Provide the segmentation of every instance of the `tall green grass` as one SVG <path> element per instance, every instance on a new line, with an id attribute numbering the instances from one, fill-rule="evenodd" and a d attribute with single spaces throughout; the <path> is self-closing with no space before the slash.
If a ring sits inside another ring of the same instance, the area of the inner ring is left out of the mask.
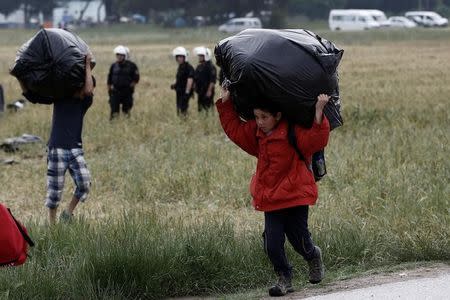
<path id="1" fill-rule="evenodd" d="M 149 298 L 155 299 L 167 296 L 197 295 L 241 290 L 245 288 L 253 288 L 267 283 L 270 278 L 267 265 L 260 247 L 256 247 L 258 236 L 252 233 L 241 235 L 236 234 L 231 223 L 218 215 L 216 219 L 187 222 L 181 216 L 161 221 L 155 214 L 137 215 L 125 215 L 119 219 L 105 221 L 100 228 L 83 221 L 65 226 L 61 224 L 51 229 L 41 228 L 33 232 L 37 245 L 30 262 L 20 269 L 12 269 L 2 270 L 0 288 L 6 298 L 23 299 L 37 298 L 46 299 L 101 299 L 118 298 L 122 299 Z"/>
<path id="2" fill-rule="evenodd" d="M 204 219 L 193 221 L 182 215 L 165 219 L 159 218 L 155 212 L 146 214 L 128 214 L 93 225 L 85 219 L 67 225 L 61 224 L 52 228 L 38 227 L 31 232 L 37 243 L 30 259 L 24 266 L 14 269 L 4 269 L 0 274 L 0 297 L 7 299 L 154 299 L 165 297 L 193 295 L 227 294 L 268 286 L 273 278 L 269 263 L 262 250 L 261 232 L 257 230 L 239 231 L 228 219 L 216 214 Z M 353 267 L 362 269 L 405 261 L 449 260 L 448 243 L 443 234 L 431 244 L 424 240 L 421 229 L 407 233 L 389 229 L 389 225 L 378 224 L 376 234 L 366 234 L 372 228 L 357 226 L 354 221 L 336 218 L 320 224 L 321 230 L 316 230 L 316 242 L 323 247 L 325 263 L 329 273 L 338 273 L 340 269 Z M 289 246 L 288 253 L 294 263 L 296 274 L 296 286 L 306 285 L 306 265 Z"/>

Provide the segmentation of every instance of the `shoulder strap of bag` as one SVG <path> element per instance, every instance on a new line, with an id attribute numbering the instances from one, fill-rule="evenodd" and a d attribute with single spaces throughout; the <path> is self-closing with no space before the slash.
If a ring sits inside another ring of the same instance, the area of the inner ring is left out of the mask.
<path id="1" fill-rule="evenodd" d="M 29 236 L 23 229 L 21 225 L 15 218 L 12 214 L 10 209 L 8 207 L 8 210 L 12 218 L 15 222 L 17 227 L 25 240 L 32 248 L 35 244 Z"/>

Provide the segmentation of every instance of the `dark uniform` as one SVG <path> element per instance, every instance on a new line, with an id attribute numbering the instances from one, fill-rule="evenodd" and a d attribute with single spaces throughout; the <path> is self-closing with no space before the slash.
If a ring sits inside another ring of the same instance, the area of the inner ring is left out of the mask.
<path id="1" fill-rule="evenodd" d="M 205 61 L 204 63 L 200 63 L 196 68 L 194 77 L 196 94 L 198 94 L 198 111 L 206 110 L 206 111 L 210 109 L 213 105 L 214 93 L 214 88 L 213 88 L 211 96 L 207 97 L 208 86 L 212 83 L 216 84 L 217 76 L 217 72 L 216 68 L 211 61 Z"/>
<path id="2" fill-rule="evenodd" d="M 0 112 L 3 112 L 4 110 L 5 101 L 4 100 L 4 94 L 2 85 L 0 85 Z"/>
<path id="3" fill-rule="evenodd" d="M 111 110 L 111 119 L 115 116 L 119 114 L 120 110 L 120 105 L 122 104 L 122 112 L 128 115 L 133 105 L 133 99 L 134 87 L 131 87 L 132 82 L 137 83 L 140 78 L 138 69 L 136 65 L 130 61 L 126 60 L 121 63 L 116 62 L 111 65 L 110 70 L 108 75 L 107 84 L 113 86 L 113 88 L 110 92 L 110 99 L 109 99 Z"/>
<path id="4" fill-rule="evenodd" d="M 186 114 L 187 112 L 190 97 L 192 96 L 192 91 L 186 93 L 187 82 L 189 78 L 194 78 L 194 68 L 188 62 L 184 62 L 178 66 L 176 77 L 176 82 L 174 88 L 176 92 L 176 96 L 177 114 Z"/>

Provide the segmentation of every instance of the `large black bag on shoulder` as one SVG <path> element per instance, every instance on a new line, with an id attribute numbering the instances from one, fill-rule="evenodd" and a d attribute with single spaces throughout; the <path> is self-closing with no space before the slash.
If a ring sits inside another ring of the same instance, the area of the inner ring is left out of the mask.
<path id="1" fill-rule="evenodd" d="M 340 113 L 340 104 L 337 68 L 344 52 L 331 42 L 307 30 L 282 30 L 260 29 L 247 29 L 234 36 L 221 40 L 215 48 L 216 63 L 221 67 L 226 78 L 230 81 L 229 88 L 237 111 L 243 119 L 253 119 L 253 108 L 258 101 L 272 101 L 279 107 L 286 118 L 292 122 L 305 127 L 311 127 L 314 118 L 316 98 L 319 94 L 324 93 L 332 96 L 332 100 L 328 103 L 324 111 L 330 121 L 332 129 L 342 125 L 342 119 Z"/>
<path id="2" fill-rule="evenodd" d="M 88 45 L 74 33 L 61 29 L 51 28 L 53 29 L 42 29 L 18 50 L 15 63 L 11 69 L 10 73 L 24 83 L 27 89 L 40 96 L 47 97 L 51 97 L 57 100 L 61 98 L 72 96 L 75 92 L 83 87 L 85 80 L 85 57 L 90 51 Z M 91 67 L 95 66 L 94 59 Z"/>

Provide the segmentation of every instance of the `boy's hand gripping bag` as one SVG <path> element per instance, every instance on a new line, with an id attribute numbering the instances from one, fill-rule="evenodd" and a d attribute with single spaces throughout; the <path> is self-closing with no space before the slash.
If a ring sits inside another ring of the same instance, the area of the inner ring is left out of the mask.
<path id="1" fill-rule="evenodd" d="M 77 91 L 83 87 L 85 80 L 85 56 L 91 52 L 87 44 L 74 33 L 61 29 L 51 28 L 53 29 L 42 29 L 18 50 L 15 62 L 11 69 L 10 73 L 23 83 L 28 90 L 40 96 L 47 97 L 51 97 L 55 100 L 66 97 L 70 97 Z M 91 67 L 95 66 L 94 58 Z"/>
<path id="2" fill-rule="evenodd" d="M 247 29 L 234 36 L 221 40 L 215 48 L 215 54 L 217 63 L 222 69 L 226 78 L 230 81 L 229 87 L 237 111 L 243 119 L 253 119 L 252 109 L 256 102 L 265 101 L 271 101 L 278 105 L 284 115 L 289 121 L 305 127 L 311 127 L 314 117 L 316 99 L 319 94 L 324 93 L 332 96 L 332 100 L 328 103 L 324 111 L 330 121 L 331 129 L 342 125 L 339 96 L 337 68 L 344 52 L 330 42 L 307 30 L 282 30 L 260 29 Z"/>
<path id="3" fill-rule="evenodd" d="M 16 220 L 11 213 L 4 205 L 0 204 L 0 266 L 17 266 L 25 263 L 27 258 L 28 246 L 34 246 L 33 242 L 29 236 L 25 227 Z"/>

